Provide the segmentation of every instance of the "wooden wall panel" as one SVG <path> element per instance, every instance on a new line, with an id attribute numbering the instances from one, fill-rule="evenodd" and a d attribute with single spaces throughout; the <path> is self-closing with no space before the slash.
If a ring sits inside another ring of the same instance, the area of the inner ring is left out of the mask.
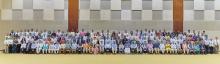
<path id="1" fill-rule="evenodd" d="M 183 0 L 173 0 L 173 31 L 178 31 L 183 32 L 183 12 L 184 14 L 183 9 L 183 3 L 184 5 Z"/>
<path id="2" fill-rule="evenodd" d="M 72 32 L 75 31 L 73 32 L 78 32 L 78 28 L 79 14 L 79 0 L 69 0 L 68 3 L 68 31 Z"/>

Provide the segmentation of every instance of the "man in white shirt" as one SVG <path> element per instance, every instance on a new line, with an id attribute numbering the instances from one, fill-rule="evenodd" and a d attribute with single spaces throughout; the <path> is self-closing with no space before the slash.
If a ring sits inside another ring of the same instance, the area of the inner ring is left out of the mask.
<path id="1" fill-rule="evenodd" d="M 160 43 L 160 50 L 162 53 L 163 55 L 165 52 L 165 44 L 164 43 Z"/>
<path id="2" fill-rule="evenodd" d="M 101 38 L 99 41 L 100 45 L 100 49 L 99 47 L 101 53 L 104 53 L 105 44 L 104 39 L 105 38 Z"/>
<path id="3" fill-rule="evenodd" d="M 41 52 L 43 44 L 43 40 L 41 39 L 39 40 L 37 40 L 37 44 L 36 53 L 39 54 Z"/>
<path id="4" fill-rule="evenodd" d="M 192 35 L 194 34 L 190 31 L 192 30 L 188 30 L 187 35 Z"/>
<path id="5" fill-rule="evenodd" d="M 177 48 L 176 43 L 172 43 L 171 45 L 171 49 L 173 54 L 177 54 Z"/>
<path id="6" fill-rule="evenodd" d="M 5 39 L 4 43 L 5 47 L 5 53 L 9 53 L 9 44 L 10 46 L 13 42 L 13 41 L 9 35 L 4 37 L 6 38 Z"/>
<path id="7" fill-rule="evenodd" d="M 22 43 L 21 46 L 21 52 L 24 53 L 25 53 L 26 49 L 26 43 Z"/>

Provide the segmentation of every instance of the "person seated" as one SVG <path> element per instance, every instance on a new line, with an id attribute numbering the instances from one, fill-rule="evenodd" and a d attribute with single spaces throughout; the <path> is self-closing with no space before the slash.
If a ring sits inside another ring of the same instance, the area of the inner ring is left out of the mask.
<path id="1" fill-rule="evenodd" d="M 54 48 L 53 52 L 56 54 L 58 54 L 61 46 L 60 45 L 59 43 L 54 43 Z"/>
<path id="2" fill-rule="evenodd" d="M 175 47 L 177 47 L 176 44 L 177 43 L 172 43 L 171 46 L 171 53 L 176 54 L 177 54 L 177 48 Z"/>
<path id="3" fill-rule="evenodd" d="M 93 54 L 98 54 L 99 52 L 99 44 L 98 43 L 96 44 L 95 45 L 92 50 L 93 50 Z"/>
<path id="4" fill-rule="evenodd" d="M 205 51 L 205 44 L 204 43 L 200 43 L 200 47 L 201 51 L 200 49 L 201 53 L 202 54 L 206 54 Z"/>
<path id="5" fill-rule="evenodd" d="M 96 43 L 97 45 L 98 39 L 96 35 L 95 35 L 92 40 L 92 42 L 93 48 L 95 45 Z"/>
<path id="6" fill-rule="evenodd" d="M 131 48 L 131 53 L 136 53 L 137 51 L 137 42 L 134 40 L 131 41 L 131 45 L 130 48 L 131 46 L 130 50 Z"/>
<path id="7" fill-rule="evenodd" d="M 164 43 L 160 43 L 160 50 L 163 55 L 165 52 L 165 44 Z"/>
<path id="8" fill-rule="evenodd" d="M 83 48 L 82 44 L 77 44 L 77 47 L 76 52 L 80 54 L 83 52 Z"/>
<path id="9" fill-rule="evenodd" d="M 43 54 L 47 54 L 48 53 L 49 45 L 45 42 L 44 41 L 42 48 L 42 52 Z"/>
<path id="10" fill-rule="evenodd" d="M 76 53 L 78 45 L 76 44 L 78 43 L 72 43 L 71 46 L 71 53 Z"/>
<path id="11" fill-rule="evenodd" d="M 118 50 L 117 51 L 118 46 L 117 45 L 116 40 L 112 39 L 111 43 L 112 41 L 111 47 L 112 45 L 112 53 L 115 54 L 116 54 Z"/>
<path id="12" fill-rule="evenodd" d="M 57 42 L 59 42 L 61 47 L 60 48 L 59 53 L 62 53 L 60 54 L 65 53 L 66 43 L 65 37 L 60 37 L 59 40 L 61 40 Z"/>
<path id="13" fill-rule="evenodd" d="M 165 49 L 167 54 L 170 54 L 171 52 L 171 45 L 167 40 L 167 43 L 165 45 Z"/>
<path id="14" fill-rule="evenodd" d="M 190 46 L 185 42 L 182 44 L 183 54 L 188 54 L 189 52 L 188 46 Z"/>
<path id="15" fill-rule="evenodd" d="M 108 53 L 112 51 L 111 40 L 109 39 L 107 39 L 105 43 L 105 52 Z"/>
<path id="16" fill-rule="evenodd" d="M 26 49 L 26 43 L 22 43 L 21 46 L 21 52 L 24 53 L 25 53 Z"/>
<path id="17" fill-rule="evenodd" d="M 191 42 L 191 43 L 187 45 L 189 45 L 188 49 L 189 47 L 189 53 L 191 54 L 195 54 L 195 44 Z"/>
<path id="18" fill-rule="evenodd" d="M 153 47 L 156 54 L 159 54 L 160 50 L 160 46 L 159 48 L 160 45 L 160 42 L 157 40 L 155 40 L 156 39 L 155 37 L 154 41 Z"/>
<path id="19" fill-rule="evenodd" d="M 61 46 L 59 52 L 60 53 L 62 54 L 65 53 L 66 44 L 65 43 L 61 43 L 60 46 Z"/>
<path id="20" fill-rule="evenodd" d="M 70 53 L 71 51 L 71 44 L 69 42 L 65 44 L 65 53 Z"/>
<path id="21" fill-rule="evenodd" d="M 32 45 L 31 41 L 28 41 L 26 45 L 26 53 L 30 53 L 31 51 L 31 45 Z"/>
<path id="22" fill-rule="evenodd" d="M 123 43 L 120 43 L 119 46 L 119 53 L 124 53 L 124 47 Z"/>
<path id="23" fill-rule="evenodd" d="M 13 43 L 12 46 L 11 50 L 13 51 L 10 53 L 16 53 L 17 48 L 16 50 L 17 46 L 16 43 Z"/>
<path id="24" fill-rule="evenodd" d="M 137 53 L 142 53 L 143 50 L 142 47 L 141 43 L 137 43 Z"/>
<path id="25" fill-rule="evenodd" d="M 100 45 L 100 49 L 99 47 L 100 50 L 100 53 L 104 53 L 105 51 L 105 46 L 104 37 L 102 37 L 99 41 Z"/>
<path id="26" fill-rule="evenodd" d="M 38 40 L 36 46 L 37 46 L 36 51 L 37 54 L 41 54 L 40 53 L 42 49 L 43 44 L 43 40 Z"/>
<path id="27" fill-rule="evenodd" d="M 126 54 L 130 54 L 131 50 L 130 52 L 130 43 L 126 42 L 128 43 L 125 43 L 124 48 L 125 46 L 124 53 Z"/>
<path id="28" fill-rule="evenodd" d="M 145 40 L 145 43 L 143 43 L 142 42 L 141 47 L 143 51 L 141 52 L 146 53 L 148 52 L 147 44 L 148 44 Z"/>
<path id="29" fill-rule="evenodd" d="M 82 43 L 83 51 L 83 53 L 89 53 L 89 45 L 86 41 L 83 45 Z"/>
<path id="30" fill-rule="evenodd" d="M 210 39 L 209 42 L 209 49 L 211 54 L 214 54 L 214 49 L 216 45 L 214 41 L 212 40 L 214 39 Z"/>
<path id="31" fill-rule="evenodd" d="M 201 48 L 200 50 L 200 44 L 199 43 L 195 43 L 195 48 L 194 46 L 195 54 L 200 54 L 201 50 L 200 52 Z"/>
<path id="32" fill-rule="evenodd" d="M 153 44 L 150 42 L 148 42 L 147 47 L 149 53 L 152 54 L 153 54 L 154 50 L 153 49 Z"/>
<path id="33" fill-rule="evenodd" d="M 176 43 L 176 45 L 177 53 L 181 54 L 182 52 L 181 44 L 180 43 Z"/>
<path id="34" fill-rule="evenodd" d="M 54 45 L 55 44 L 51 43 L 47 46 L 49 46 L 48 53 L 51 54 L 55 52 L 53 52 L 54 50 Z"/>
<path id="35" fill-rule="evenodd" d="M 37 47 L 35 42 L 33 42 L 31 46 L 31 53 L 34 54 L 35 54 L 36 50 Z"/>

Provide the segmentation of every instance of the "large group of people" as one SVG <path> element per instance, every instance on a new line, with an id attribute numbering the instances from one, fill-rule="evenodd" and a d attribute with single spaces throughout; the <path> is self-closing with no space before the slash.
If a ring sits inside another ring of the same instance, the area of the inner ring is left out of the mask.
<path id="1" fill-rule="evenodd" d="M 60 30 L 54 31 L 46 31 L 48 30 L 41 31 L 30 29 L 26 29 L 28 30 L 23 30 L 15 32 L 16 31 L 11 31 L 5 38 L 4 45 L 5 43 L 5 53 L 15 53 L 36 54 L 72 54 L 70 53 L 79 54 L 139 54 L 143 53 L 156 54 L 213 54 L 218 53 L 220 42 L 220 41 L 217 37 L 213 39 L 208 37 L 208 35 L 204 32 L 206 31 L 197 31 L 197 33 L 194 29 L 193 31 L 189 30 L 186 32 L 170 32 L 163 30 L 146 30 L 148 29 L 143 30 L 127 31 L 128 30 L 120 31 L 113 31 L 105 30 L 107 31 L 102 30 L 99 32 L 94 32 L 93 30 L 89 31 L 84 31 L 84 29 L 78 32 L 65 32 Z"/>

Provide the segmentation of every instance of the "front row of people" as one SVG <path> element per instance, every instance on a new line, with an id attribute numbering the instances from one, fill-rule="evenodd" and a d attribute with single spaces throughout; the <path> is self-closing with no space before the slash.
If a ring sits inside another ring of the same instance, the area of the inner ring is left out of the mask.
<path id="1" fill-rule="evenodd" d="M 104 45 L 97 43 L 99 44 L 82 43 L 84 44 L 70 43 L 65 43 L 67 44 L 61 43 L 51 43 L 53 44 L 45 43 L 30 43 L 14 44 L 6 45 L 6 47 L 5 52 L 10 53 L 20 53 L 45 54 L 50 54 L 69 53 L 88 53 L 92 54 L 105 53 L 114 53 L 112 54 L 121 53 L 121 54 L 123 53 L 127 54 L 132 53 L 141 53 L 160 54 L 202 54 L 213 53 L 217 53 L 217 51 L 218 47 L 211 44 L 207 45 L 198 43 L 184 43 L 180 44 L 176 43 L 168 43 L 170 42 L 164 43 L 150 43 L 151 42 L 144 44 L 145 43 L 139 44 L 135 43 L 125 44 L 120 43 L 120 44 L 113 43 L 109 44 L 108 43 Z"/>

